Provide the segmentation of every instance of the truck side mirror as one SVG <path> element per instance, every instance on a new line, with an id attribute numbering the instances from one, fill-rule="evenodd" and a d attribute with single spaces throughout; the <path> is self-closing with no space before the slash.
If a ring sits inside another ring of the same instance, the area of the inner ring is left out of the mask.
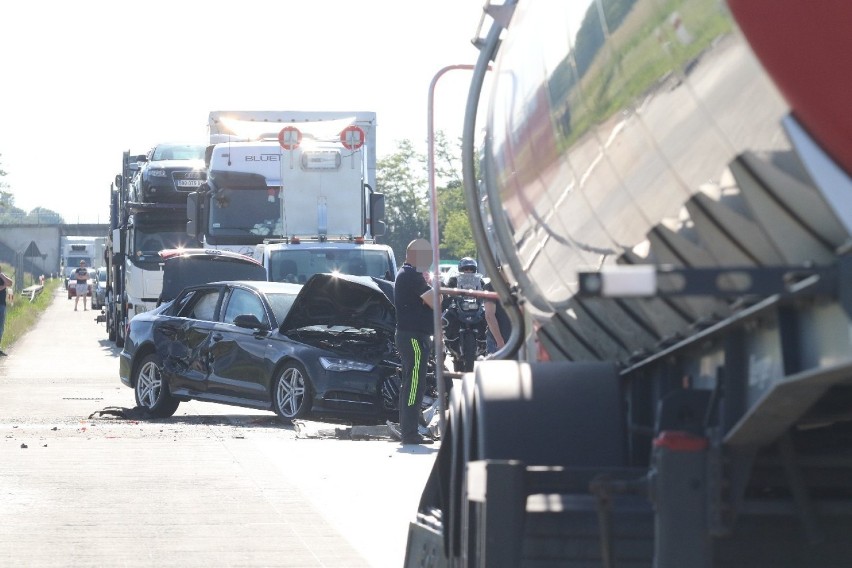
<path id="1" fill-rule="evenodd" d="M 370 193 L 370 232 L 373 237 L 384 235 L 386 230 L 386 223 L 384 222 L 385 208 L 384 195 L 380 193 Z"/>

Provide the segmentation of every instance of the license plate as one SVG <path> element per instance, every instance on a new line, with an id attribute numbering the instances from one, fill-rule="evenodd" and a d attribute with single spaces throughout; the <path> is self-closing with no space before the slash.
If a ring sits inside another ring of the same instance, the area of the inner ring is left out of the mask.
<path id="1" fill-rule="evenodd" d="M 202 184 L 202 180 L 177 180 L 176 183 L 177 187 L 198 187 Z"/>

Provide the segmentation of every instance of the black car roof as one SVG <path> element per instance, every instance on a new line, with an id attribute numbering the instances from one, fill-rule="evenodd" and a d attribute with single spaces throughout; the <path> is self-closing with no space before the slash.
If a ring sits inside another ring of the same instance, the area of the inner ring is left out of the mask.
<path id="1" fill-rule="evenodd" d="M 162 289 L 160 297 L 161 302 L 176 298 L 184 288 L 230 278 L 251 279 L 258 281 L 266 281 L 266 269 L 255 260 L 242 254 L 225 251 L 210 251 L 203 249 L 177 249 L 177 253 L 171 250 L 160 252 L 164 260 Z"/>

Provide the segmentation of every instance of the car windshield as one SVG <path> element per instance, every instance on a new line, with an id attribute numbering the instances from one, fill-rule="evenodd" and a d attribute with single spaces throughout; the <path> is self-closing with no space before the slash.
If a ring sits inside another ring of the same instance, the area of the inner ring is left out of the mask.
<path id="1" fill-rule="evenodd" d="M 152 155 L 151 161 L 176 160 L 204 160 L 206 145 L 182 144 L 169 144 L 167 145 L 160 145 L 155 148 Z"/>
<path id="2" fill-rule="evenodd" d="M 137 253 L 155 254 L 164 249 L 179 248 L 184 248 L 190 245 L 188 237 L 185 230 L 174 230 L 173 227 L 157 226 L 149 226 L 138 226 L 135 235 L 134 248 Z"/>
<path id="3" fill-rule="evenodd" d="M 275 317 L 279 325 L 284 321 L 284 319 L 291 308 L 298 293 L 277 293 L 267 293 L 266 296 Z"/>
<path id="4" fill-rule="evenodd" d="M 289 249 L 274 251 L 270 254 L 270 281 L 303 283 L 314 274 L 338 272 L 359 276 L 370 276 L 392 280 L 393 276 L 388 253 L 382 250 L 315 248 Z"/>

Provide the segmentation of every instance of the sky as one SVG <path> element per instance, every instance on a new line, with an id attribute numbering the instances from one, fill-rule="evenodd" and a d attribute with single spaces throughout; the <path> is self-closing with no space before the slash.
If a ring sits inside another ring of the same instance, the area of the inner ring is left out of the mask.
<path id="1" fill-rule="evenodd" d="M 257 110 L 372 111 L 377 113 L 377 150 L 379 159 L 395 152 L 398 140 L 411 140 L 420 151 L 426 152 L 429 87 L 434 77 L 447 66 L 474 64 L 479 53 L 472 44 L 482 12 L 483 0 L 361 0 L 239 0 L 161 0 L 93 2 L 37 1 L 4 2 L 0 15 L 0 168 L 8 174 L 0 179 L 14 196 L 14 205 L 27 212 L 39 206 L 56 211 L 69 223 L 109 222 L 109 185 L 121 168 L 122 151 L 143 153 L 160 141 L 207 141 L 207 116 L 214 110 Z M 453 138 L 460 136 L 471 72 L 463 69 L 446 72 L 434 85 L 434 128 Z"/>

